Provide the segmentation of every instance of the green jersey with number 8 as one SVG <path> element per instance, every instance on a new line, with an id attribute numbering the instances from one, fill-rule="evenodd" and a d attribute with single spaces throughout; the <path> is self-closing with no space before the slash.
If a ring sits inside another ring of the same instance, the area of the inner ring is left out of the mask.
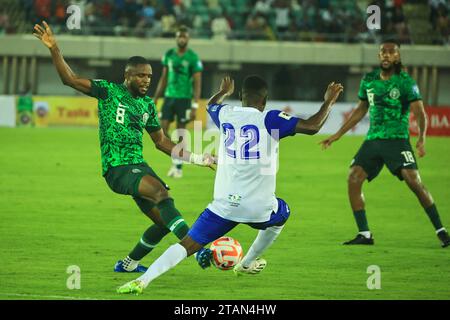
<path id="1" fill-rule="evenodd" d="M 370 127 L 367 134 L 367 140 L 382 139 L 409 139 L 409 123 L 410 103 L 414 101 L 422 99 L 417 85 L 407 72 L 402 71 L 398 74 L 393 74 L 387 81 L 380 78 L 381 69 L 379 68 L 365 75 L 360 84 L 359 97 L 362 100 L 368 101 L 369 107 Z"/>
<path id="2" fill-rule="evenodd" d="M 152 99 L 148 96 L 142 97 L 133 97 L 129 92 L 124 84 L 117 84 L 109 82 L 105 80 L 91 80 L 91 91 L 90 96 L 97 98 L 98 102 L 99 130 L 101 151 L 102 167 L 102 174 L 105 175 L 109 168 L 121 165 L 136 164 L 144 162 L 142 151 L 143 151 L 143 145 L 142 141 L 144 128 L 149 133 L 159 130 L 160 126 L 155 105 Z"/>

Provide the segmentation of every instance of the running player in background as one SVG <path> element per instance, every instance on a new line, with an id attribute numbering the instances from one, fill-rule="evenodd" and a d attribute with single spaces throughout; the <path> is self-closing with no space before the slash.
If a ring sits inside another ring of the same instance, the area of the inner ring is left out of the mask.
<path id="1" fill-rule="evenodd" d="M 342 85 L 332 83 L 328 86 L 325 96 L 325 101 L 318 112 L 306 121 L 277 110 L 264 111 L 268 95 L 268 87 L 264 79 L 257 76 L 250 76 L 245 79 L 241 93 L 242 107 L 235 107 L 222 104 L 223 100 L 234 92 L 234 81 L 227 77 L 222 80 L 219 91 L 209 100 L 207 109 L 213 121 L 221 131 L 217 171 L 214 189 L 214 199 L 196 221 L 186 237 L 179 243 L 171 246 L 151 265 L 144 275 L 118 288 L 116 292 L 124 294 L 131 293 L 140 294 L 149 283 L 212 241 L 226 234 L 241 222 L 260 231 L 243 259 L 234 269 L 235 274 L 253 274 L 261 272 L 266 267 L 266 261 L 258 257 L 276 240 L 290 214 L 290 209 L 285 201 L 275 196 L 279 140 L 299 133 L 311 135 L 317 133 L 325 122 L 334 103 L 343 89 Z"/>
<path id="2" fill-rule="evenodd" d="M 162 60 L 163 70 L 155 93 L 154 100 L 156 106 L 160 97 L 164 96 L 164 103 L 161 110 L 161 125 L 165 134 L 169 137 L 169 128 L 171 123 L 176 119 L 176 129 L 184 129 L 188 122 L 195 120 L 196 114 L 201 93 L 201 75 L 203 70 L 203 66 L 198 56 L 193 50 L 188 48 L 189 36 L 189 32 L 187 27 L 181 26 L 176 33 L 176 40 L 177 48 L 173 48 L 167 51 Z M 179 159 L 173 158 L 172 165 L 167 176 L 178 178 L 182 178 L 182 163 Z M 179 143 L 183 142 L 183 136 L 179 134 Z M 194 98 L 194 102 L 192 104 L 192 98 Z"/>
<path id="3" fill-rule="evenodd" d="M 419 134 L 416 146 L 419 157 L 423 157 L 425 153 L 425 141 L 427 124 L 422 99 L 417 86 L 413 79 L 402 68 L 400 53 L 400 44 L 393 40 L 386 40 L 380 47 L 379 55 L 380 67 L 364 76 L 360 84 L 359 97 L 359 104 L 350 117 L 335 134 L 321 142 L 324 149 L 328 148 L 333 142 L 339 139 L 362 119 L 369 110 L 370 117 L 370 126 L 366 139 L 351 163 L 351 168 L 348 180 L 348 191 L 350 202 L 359 231 L 355 239 L 343 243 L 349 245 L 359 244 L 372 245 L 374 241 L 367 222 L 364 197 L 362 191 L 362 186 L 365 180 L 370 181 L 376 177 L 382 169 L 385 164 L 392 174 L 405 181 L 409 188 L 414 192 L 431 221 L 443 247 L 447 247 L 450 243 L 450 237 L 441 222 L 437 208 L 431 195 L 425 187 L 421 180 L 413 149 L 409 141 L 409 115 L 410 109 L 414 113 L 419 129 Z"/>
<path id="4" fill-rule="evenodd" d="M 184 150 L 178 152 L 171 152 L 177 146 L 165 136 L 160 126 L 154 102 L 146 95 L 152 78 L 152 68 L 145 58 L 137 56 L 130 58 L 127 62 L 124 75 L 125 79 L 121 85 L 102 80 L 93 80 L 81 78 L 74 73 L 65 61 L 59 49 L 55 38 L 48 24 L 43 21 L 43 27 L 37 24 L 34 27 L 34 34 L 43 44 L 49 48 L 53 62 L 63 83 L 83 93 L 98 99 L 100 141 L 102 165 L 102 174 L 110 188 L 117 193 L 132 196 L 138 206 L 154 223 L 145 232 L 136 246 L 125 259 L 117 262 L 114 271 L 119 272 L 143 272 L 147 269 L 138 262 L 154 248 L 165 235 L 172 231 L 180 240 L 186 235 L 189 229 L 179 211 L 175 208 L 174 203 L 168 192 L 169 188 L 143 159 L 143 130 L 145 129 L 150 136 L 156 148 L 167 154 L 195 164 L 210 166 L 214 159 L 208 155 L 197 155 Z"/>

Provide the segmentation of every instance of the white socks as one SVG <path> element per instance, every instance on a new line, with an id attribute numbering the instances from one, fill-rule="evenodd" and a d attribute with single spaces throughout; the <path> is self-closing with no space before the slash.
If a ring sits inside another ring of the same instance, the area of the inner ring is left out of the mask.
<path id="1" fill-rule="evenodd" d="M 363 232 L 359 232 L 359 234 L 363 235 L 365 238 L 370 239 L 371 237 L 371 232 L 369 231 L 361 231 Z"/>
<path id="2" fill-rule="evenodd" d="M 253 261 L 263 253 L 275 240 L 281 232 L 284 226 L 282 226 L 273 226 L 268 228 L 264 230 L 260 230 L 256 238 L 245 256 L 242 260 L 242 265 L 248 268 L 252 261 Z"/>
<path id="3" fill-rule="evenodd" d="M 177 243 L 171 246 L 154 262 L 142 276 L 137 279 L 144 282 L 146 288 L 150 282 L 164 273 L 175 266 L 187 257 L 187 252 L 185 248 L 181 245 Z"/>
<path id="4" fill-rule="evenodd" d="M 133 260 L 128 256 L 124 259 L 123 260 L 123 268 L 127 271 L 131 271 L 135 269 L 138 266 L 139 262 L 140 261 Z"/>

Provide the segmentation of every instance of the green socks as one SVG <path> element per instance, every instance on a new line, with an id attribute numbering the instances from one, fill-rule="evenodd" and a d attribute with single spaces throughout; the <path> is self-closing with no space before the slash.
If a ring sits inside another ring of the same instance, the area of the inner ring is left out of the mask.
<path id="1" fill-rule="evenodd" d="M 135 247 L 130 253 L 128 257 L 135 261 L 139 261 L 150 252 L 151 252 L 156 245 L 160 242 L 162 238 L 170 232 L 173 232 L 180 240 L 187 234 L 190 229 L 182 217 L 179 211 L 175 208 L 173 198 L 168 198 L 157 204 L 157 208 L 159 209 L 162 219 L 165 225 L 165 227 L 155 224 L 149 227 L 144 233 L 140 240 Z"/>
<path id="2" fill-rule="evenodd" d="M 439 214 L 438 212 L 435 204 L 434 204 L 428 208 L 425 209 L 425 210 L 435 229 L 438 230 L 443 228 L 443 226 L 440 220 Z"/>
<path id="3" fill-rule="evenodd" d="M 365 210 L 359 210 L 357 211 L 353 211 L 353 214 L 359 230 L 359 232 L 365 232 L 369 231 L 368 223 L 367 221 L 366 214 Z"/>
<path id="4" fill-rule="evenodd" d="M 135 261 L 139 261 L 150 252 L 151 252 L 156 245 L 160 242 L 162 238 L 170 232 L 167 228 L 154 224 L 147 229 L 144 233 L 140 240 L 135 247 L 128 256 Z"/>
<path id="5" fill-rule="evenodd" d="M 359 210 L 353 212 L 358 228 L 360 232 L 369 231 L 368 223 L 367 220 L 365 210 Z M 434 204 L 428 208 L 425 209 L 425 210 L 435 229 L 438 230 L 443 228 L 436 206 Z"/>
<path id="6" fill-rule="evenodd" d="M 171 197 L 163 200 L 157 204 L 157 208 L 159 209 L 162 219 L 164 222 L 166 227 L 177 236 L 180 240 L 188 233 L 189 229 L 188 225 L 186 223 L 178 210 L 174 207 L 174 201 Z"/>

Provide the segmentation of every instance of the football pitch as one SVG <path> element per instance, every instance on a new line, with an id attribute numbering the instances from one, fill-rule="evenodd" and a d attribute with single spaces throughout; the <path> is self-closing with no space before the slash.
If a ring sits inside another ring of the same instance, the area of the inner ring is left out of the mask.
<path id="1" fill-rule="evenodd" d="M 357 231 L 347 198 L 346 179 L 350 162 L 364 138 L 346 136 L 326 151 L 321 151 L 318 143 L 324 136 L 296 136 L 283 140 L 280 147 L 280 168 L 277 181 L 277 196 L 287 201 L 291 208 L 291 216 L 279 238 L 264 255 L 269 265 L 260 275 L 236 277 L 232 271 L 223 271 L 213 268 L 201 270 L 192 256 L 150 284 L 142 296 L 122 296 L 115 293 L 116 288 L 138 275 L 113 273 L 114 263 L 128 254 L 151 222 L 138 209 L 131 198 L 113 193 L 101 176 L 98 134 L 97 129 L 57 128 L 43 129 L 21 128 L 11 129 L 1 128 L 0 133 L 0 299 L 227 299 L 293 299 L 450 299 L 450 248 L 442 249 L 430 222 L 413 194 L 385 168 L 377 179 L 365 186 L 368 220 L 375 239 L 375 246 L 343 246 L 341 242 L 353 238 Z M 177 206 L 190 226 L 212 198 L 214 172 L 205 168 L 185 165 L 184 178 L 177 180 L 165 177 L 171 160 L 153 147 L 150 138 L 145 136 L 144 158 L 169 185 Z M 423 181 L 434 197 L 444 225 L 450 228 L 450 138 L 427 138 L 427 157 L 418 160 Z M 258 232 L 243 224 L 228 234 L 241 242 L 245 253 Z M 148 265 L 170 245 L 177 241 L 174 235 L 167 235 L 153 252 L 143 259 L 143 264 Z M 369 266 L 379 266 L 381 288 L 370 290 L 367 285 Z M 69 289 L 67 283 L 72 274 L 66 273 L 69 266 L 78 266 L 80 271 L 80 289 Z"/>

